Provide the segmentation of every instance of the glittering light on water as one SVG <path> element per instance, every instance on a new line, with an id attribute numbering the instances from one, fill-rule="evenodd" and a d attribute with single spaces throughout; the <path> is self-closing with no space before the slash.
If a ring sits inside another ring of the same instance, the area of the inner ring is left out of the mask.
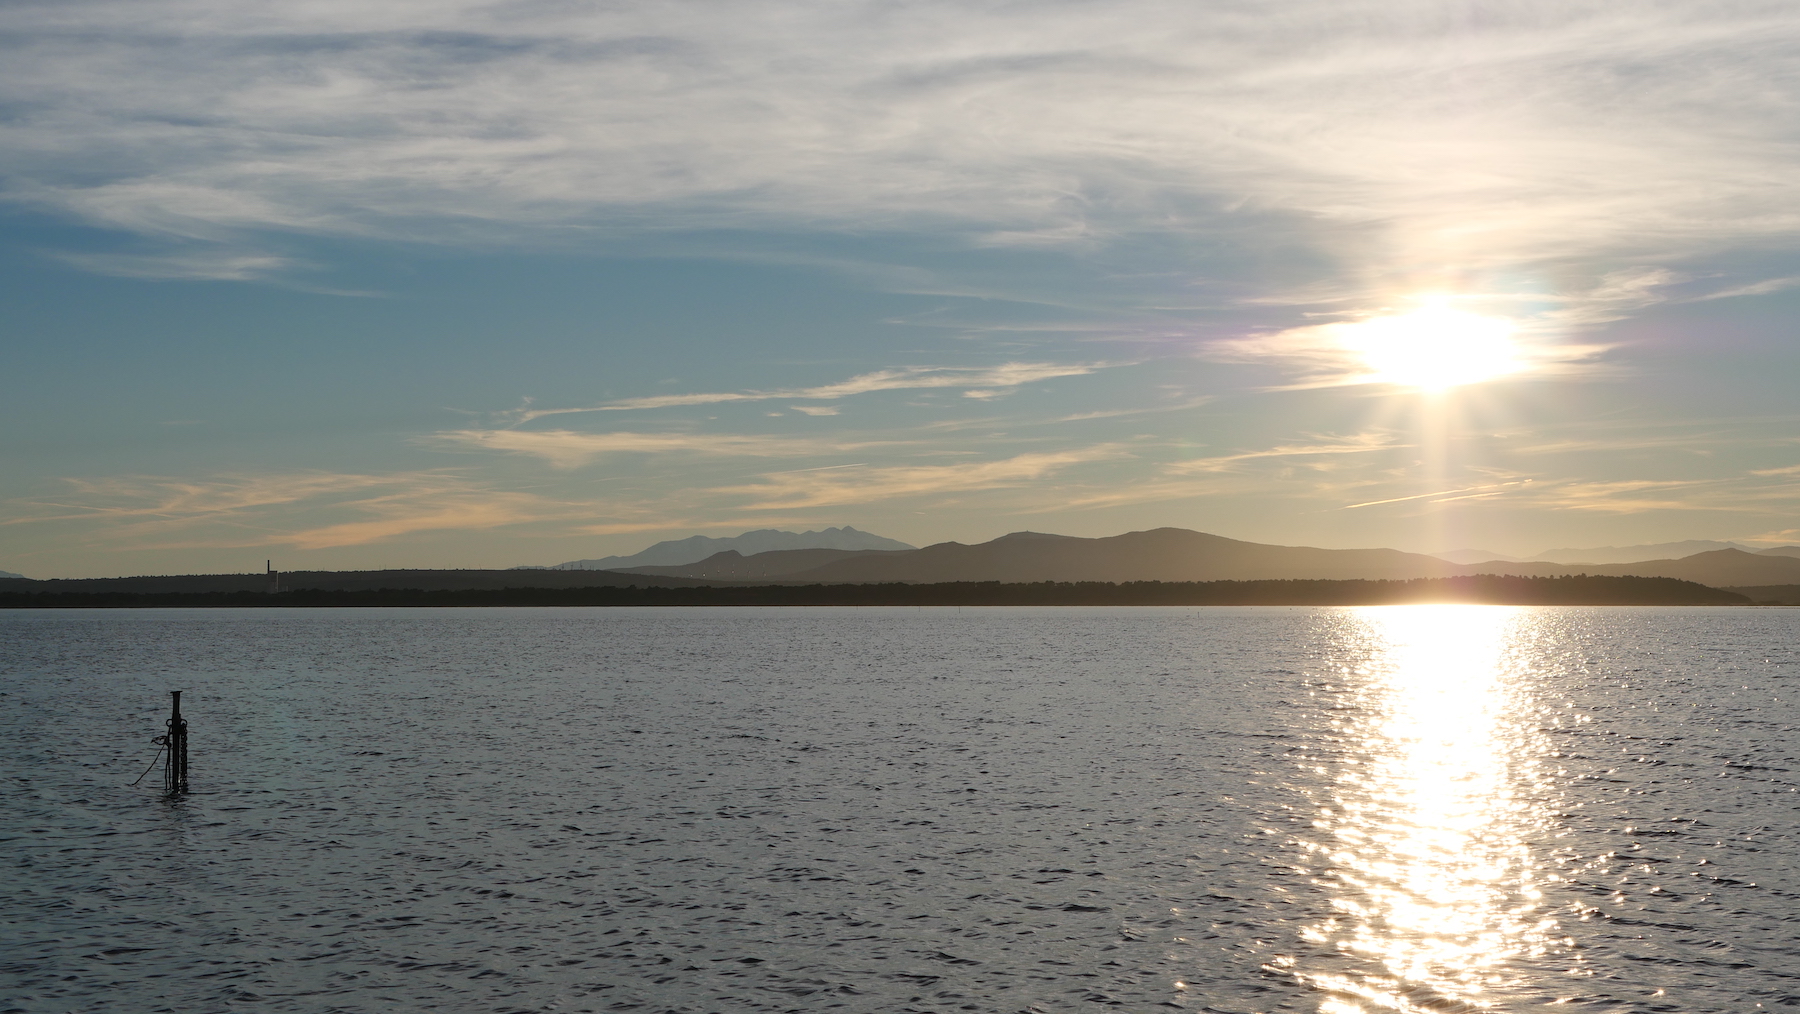
<path id="1" fill-rule="evenodd" d="M 1528 611 L 1476 606 L 1419 606 L 1355 610 L 1349 650 L 1364 659 L 1356 703 L 1339 729 L 1343 757 L 1329 793 L 1319 796 L 1311 863 L 1331 900 L 1332 914 L 1307 927 L 1302 936 L 1317 949 L 1313 958 L 1291 957 L 1276 963 L 1322 993 L 1322 1014 L 1489 1009 L 1490 994 L 1517 985 L 1521 960 L 1546 953 L 1556 931 L 1554 919 L 1543 907 L 1529 842 L 1546 817 L 1530 788 L 1539 747 L 1523 718 L 1527 709 L 1517 674 L 1509 668 L 1509 643 L 1532 617 Z"/>

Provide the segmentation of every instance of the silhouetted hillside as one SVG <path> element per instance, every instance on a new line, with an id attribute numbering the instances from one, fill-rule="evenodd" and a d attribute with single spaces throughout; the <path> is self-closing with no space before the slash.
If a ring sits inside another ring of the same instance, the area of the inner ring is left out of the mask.
<path id="1" fill-rule="evenodd" d="M 1800 584 L 1788 585 L 1735 587 L 1720 589 L 1742 595 L 1754 603 L 1761 605 L 1800 605 Z"/>
<path id="2" fill-rule="evenodd" d="M 1539 563 L 1504 563 L 1468 565 L 1460 569 L 1463 573 L 1481 572 L 1535 576 L 1581 573 L 1610 576 L 1667 577 L 1716 587 L 1800 583 L 1800 559 L 1728 549 L 1700 553 L 1677 560 L 1659 560 L 1607 565 L 1563 565 Z"/>
<path id="3" fill-rule="evenodd" d="M 750 531 L 734 537 L 722 538 L 699 536 L 660 542 L 636 554 L 566 562 L 547 568 L 522 567 L 517 569 L 561 569 L 584 570 L 679 566 L 699 562 L 720 553 L 733 552 L 746 556 L 776 551 L 817 549 L 848 550 L 910 550 L 916 548 L 906 543 L 860 531 L 848 525 L 798 533 L 772 529 Z"/>
<path id="4" fill-rule="evenodd" d="M 1258 544 L 1180 529 L 1167 528 L 1097 539 L 1019 532 L 980 544 L 942 543 L 909 552 L 856 552 L 827 557 L 778 552 L 635 572 L 713 580 L 848 583 L 995 581 L 1005 582 L 1154 581 L 1405 579 L 1489 573 L 1525 576 L 1593 575 L 1666 577 L 1716 586 L 1800 582 L 1800 559 L 1748 553 L 1732 549 L 1697 554 L 1684 559 L 1621 564 L 1572 566 L 1553 563 L 1498 561 L 1459 565 L 1430 556 L 1385 549 L 1338 550 Z"/>
<path id="5" fill-rule="evenodd" d="M 720 581 L 763 581 L 785 577 L 813 570 L 828 564 L 851 558 L 877 558 L 891 555 L 895 552 L 917 552 L 913 550 L 900 551 L 821 549 L 800 549 L 766 552 L 747 557 L 735 551 L 721 552 L 699 562 L 683 566 L 617 568 L 616 573 L 669 576 Z"/>
<path id="6" fill-rule="evenodd" d="M 1026 532 L 1015 533 L 981 544 L 942 543 L 909 552 L 854 553 L 809 569 L 795 567 L 796 558 L 777 552 L 748 557 L 736 571 L 744 580 L 771 579 L 824 583 L 1000 581 L 1010 583 L 1048 581 L 1077 582 L 1261 580 L 1276 579 L 1403 579 L 1463 573 L 1453 565 L 1433 557 L 1385 549 L 1337 550 L 1261 545 L 1182 529 L 1167 528 L 1094 539 Z M 673 576 L 699 576 L 710 560 L 690 567 L 660 569 L 658 573 Z"/>
<path id="7" fill-rule="evenodd" d="M 1756 552 L 1752 547 L 1735 542 L 1707 540 L 1687 540 L 1667 543 L 1579 548 L 1562 548 L 1545 551 L 1524 559 L 1519 562 L 1544 562 L 1574 565 L 1632 563 L 1653 560 L 1681 559 L 1698 553 L 1729 549 Z"/>
<path id="8" fill-rule="evenodd" d="M 1762 587 L 1800 584 L 1800 557 L 1729 549 L 1696 554 L 1683 559 L 1600 565 L 1497 561 L 1459 565 L 1430 556 L 1385 549 L 1337 550 L 1257 544 L 1181 529 L 1167 528 L 1094 539 L 1020 532 L 977 545 L 949 543 L 902 551 L 815 549 L 775 551 L 746 556 L 731 551 L 680 567 L 641 567 L 624 570 L 396 570 L 353 572 L 297 572 L 279 575 L 282 590 L 459 590 L 744 584 L 938 584 L 960 582 L 1184 582 L 1299 580 L 1404 580 L 1488 574 L 1537 577 L 1577 575 L 1659 577 L 1719 587 Z M 38 581 L 0 578 L 0 591 L 51 593 L 224 593 L 269 591 L 267 574 L 241 574 Z"/>

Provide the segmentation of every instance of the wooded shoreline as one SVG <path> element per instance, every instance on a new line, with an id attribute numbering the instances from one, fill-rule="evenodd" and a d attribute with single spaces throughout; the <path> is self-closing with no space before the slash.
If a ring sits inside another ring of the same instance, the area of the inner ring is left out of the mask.
<path id="1" fill-rule="evenodd" d="M 1087 582 L 791 585 L 662 587 L 604 586 L 562 588 L 432 589 L 387 588 L 356 590 L 308 589 L 268 593 L 246 591 L 153 593 L 0 592 L 0 608 L 314 607 L 619 606 L 1011 606 L 1366 605 L 1440 602 L 1521 605 L 1752 605 L 1753 599 L 1734 592 L 1670 578 L 1594 576 L 1533 577 L 1476 575 L 1405 580 L 1299 580 L 1111 583 Z"/>

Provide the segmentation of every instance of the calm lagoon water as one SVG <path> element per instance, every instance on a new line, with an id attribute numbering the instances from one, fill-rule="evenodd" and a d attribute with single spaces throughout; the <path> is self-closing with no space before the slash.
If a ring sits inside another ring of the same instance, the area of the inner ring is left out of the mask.
<path id="1" fill-rule="evenodd" d="M 789 609 L 198 610 L 0 613 L 0 774 L 5 780 L 0 1012 L 743 1012 L 1380 1011 L 1747 1011 L 1800 1005 L 1800 610 L 1428 607 L 1351 609 Z M 192 726 L 192 794 L 166 801 L 153 774 L 135 789 L 175 688 Z"/>

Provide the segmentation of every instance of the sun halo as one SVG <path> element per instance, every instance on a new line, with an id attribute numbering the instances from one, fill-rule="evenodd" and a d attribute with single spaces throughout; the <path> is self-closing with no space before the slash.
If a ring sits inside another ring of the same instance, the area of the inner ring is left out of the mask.
<path id="1" fill-rule="evenodd" d="M 1436 392 L 1495 379 L 1524 370 L 1510 321 L 1430 303 L 1412 312 L 1373 318 L 1339 328 L 1339 340 L 1367 369 L 1366 381 Z"/>

